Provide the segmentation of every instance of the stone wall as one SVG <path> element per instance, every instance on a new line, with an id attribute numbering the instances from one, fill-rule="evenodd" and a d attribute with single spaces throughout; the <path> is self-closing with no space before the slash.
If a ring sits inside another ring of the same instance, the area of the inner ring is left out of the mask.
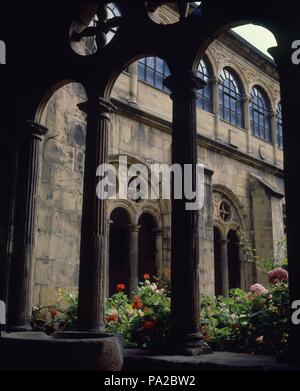
<path id="1" fill-rule="evenodd" d="M 85 100 L 85 93 L 80 85 L 73 83 L 60 89 L 52 96 L 45 110 L 45 125 L 50 129 L 40 149 L 40 161 L 37 196 L 37 213 L 35 247 L 34 278 L 34 290 L 33 301 L 34 305 L 49 303 L 56 299 L 58 288 L 72 289 L 78 285 L 78 275 L 82 198 L 84 162 L 85 134 L 85 121 L 83 115 L 77 107 L 78 103 Z"/>

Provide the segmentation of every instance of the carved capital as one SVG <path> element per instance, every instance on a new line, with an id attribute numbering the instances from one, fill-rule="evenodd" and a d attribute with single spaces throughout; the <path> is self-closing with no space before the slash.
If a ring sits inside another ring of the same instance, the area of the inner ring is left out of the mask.
<path id="1" fill-rule="evenodd" d="M 90 100 L 77 104 L 78 108 L 82 111 L 88 116 L 101 118 L 110 119 L 110 114 L 116 110 L 116 106 L 114 105 L 109 101 L 103 98 L 99 97 L 98 97 L 94 99 L 88 99 Z"/>
<path id="2" fill-rule="evenodd" d="M 139 232 L 139 231 L 141 227 L 140 225 L 133 224 L 129 224 L 128 227 L 131 232 Z"/>
<path id="3" fill-rule="evenodd" d="M 164 81 L 164 85 L 170 90 L 172 94 L 183 93 L 195 93 L 200 89 L 204 88 L 207 83 L 202 79 L 196 76 L 191 72 L 186 72 L 186 73 L 171 75 L 167 77 Z"/>

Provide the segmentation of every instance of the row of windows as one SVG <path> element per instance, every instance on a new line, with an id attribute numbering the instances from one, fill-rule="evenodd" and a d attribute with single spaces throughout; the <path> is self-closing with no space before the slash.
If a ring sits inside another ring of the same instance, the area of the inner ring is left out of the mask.
<path id="1" fill-rule="evenodd" d="M 234 71 L 229 68 L 224 68 L 220 78 L 221 79 L 219 87 L 220 113 L 221 119 L 241 128 L 244 128 L 244 101 L 243 103 L 244 92 L 240 80 Z M 250 120 L 251 130 L 253 135 L 269 142 L 272 142 L 271 118 L 271 110 L 267 95 L 259 86 L 254 86 L 251 91 L 250 114 Z M 138 78 L 162 90 L 166 91 L 167 89 L 162 82 L 170 73 L 166 63 L 161 59 L 157 57 L 149 57 L 138 60 Z M 206 82 L 206 86 L 197 93 L 197 106 L 208 112 L 212 112 L 213 108 L 212 75 L 213 76 L 210 66 L 206 59 L 201 59 L 198 70 L 198 76 Z M 279 103 L 276 114 L 277 122 L 276 136 L 277 145 L 282 149 L 283 143 L 282 110 Z"/>

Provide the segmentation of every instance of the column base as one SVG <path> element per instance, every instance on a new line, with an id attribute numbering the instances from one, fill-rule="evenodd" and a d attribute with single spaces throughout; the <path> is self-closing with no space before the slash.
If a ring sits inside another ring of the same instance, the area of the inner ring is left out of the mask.
<path id="1" fill-rule="evenodd" d="M 9 326 L 9 324 L 6 328 L 9 333 L 14 332 L 18 333 L 19 332 L 32 332 L 33 330 L 30 324 L 28 324 L 30 323 L 19 326 Z"/>
<path id="2" fill-rule="evenodd" d="M 197 333 L 195 334 L 190 334 L 183 338 L 174 337 L 170 339 L 169 344 L 169 349 L 170 353 L 174 355 L 193 356 L 197 356 L 201 355 L 212 354 L 213 352 L 209 345 L 205 342 L 201 333 Z"/>

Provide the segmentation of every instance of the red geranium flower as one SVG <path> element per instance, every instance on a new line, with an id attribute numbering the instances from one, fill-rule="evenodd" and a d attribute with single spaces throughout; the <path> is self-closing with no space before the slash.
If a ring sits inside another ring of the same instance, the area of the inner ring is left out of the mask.
<path id="1" fill-rule="evenodd" d="M 115 312 L 114 314 L 108 315 L 106 316 L 106 320 L 109 321 L 116 321 L 118 320 L 118 316 Z"/>
<path id="2" fill-rule="evenodd" d="M 121 291 L 125 290 L 125 284 L 118 284 L 116 288 L 118 290 L 116 291 Z"/>
<path id="3" fill-rule="evenodd" d="M 53 309 L 54 310 L 51 310 L 49 311 L 52 318 L 55 318 L 57 316 L 58 312 L 57 311 Z"/>
<path id="4" fill-rule="evenodd" d="M 144 323 L 143 328 L 148 330 L 153 329 L 155 325 L 154 321 L 148 321 Z"/>
<path id="5" fill-rule="evenodd" d="M 132 308 L 135 309 L 140 309 L 144 306 L 143 305 L 139 296 L 134 296 L 134 300 L 133 298 L 134 303 L 132 304 Z"/>
<path id="6" fill-rule="evenodd" d="M 143 275 L 144 279 L 145 280 L 150 280 L 150 274 L 146 273 Z"/>

